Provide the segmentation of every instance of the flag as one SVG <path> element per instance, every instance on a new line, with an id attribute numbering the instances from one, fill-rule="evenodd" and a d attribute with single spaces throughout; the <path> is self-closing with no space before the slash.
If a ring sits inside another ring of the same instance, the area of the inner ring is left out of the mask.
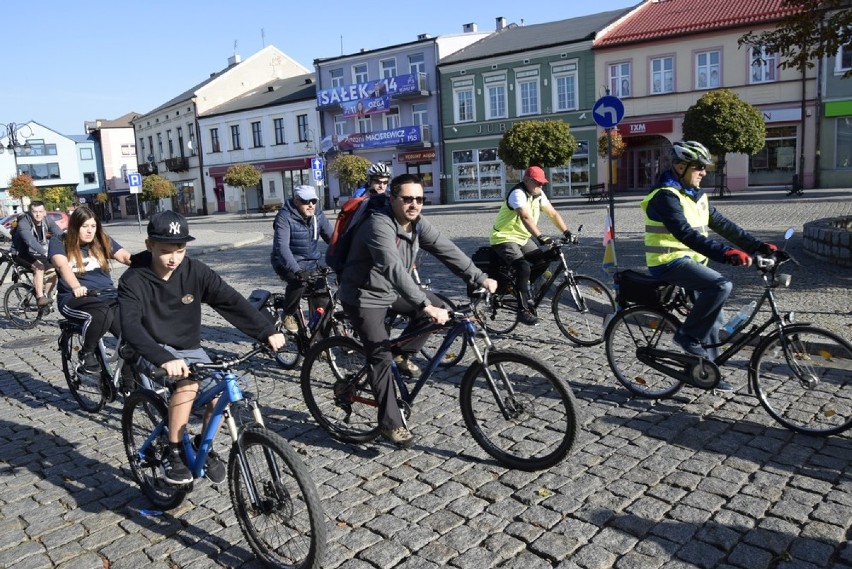
<path id="1" fill-rule="evenodd" d="M 614 274 L 617 269 L 617 256 L 616 256 L 614 231 L 612 225 L 612 220 L 609 214 L 606 214 L 603 239 L 603 244 L 605 248 L 602 265 L 602 269 L 605 273 Z"/>
<path id="2" fill-rule="evenodd" d="M 602 244 L 605 246 L 614 239 L 614 232 L 612 224 L 612 218 L 608 213 L 605 217 L 605 223 L 604 228 L 603 239 Z"/>

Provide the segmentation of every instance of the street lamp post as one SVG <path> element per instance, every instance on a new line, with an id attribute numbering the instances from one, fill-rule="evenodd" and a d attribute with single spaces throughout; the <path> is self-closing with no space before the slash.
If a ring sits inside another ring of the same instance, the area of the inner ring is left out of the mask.
<path id="1" fill-rule="evenodd" d="M 17 123 L 12 122 L 5 124 L 0 124 L 0 128 L 3 128 L 5 132 L 0 133 L 0 139 L 8 137 L 8 143 L 5 147 L 0 143 L 0 154 L 7 151 L 13 156 L 14 170 L 14 176 L 21 174 L 18 170 L 17 156 L 27 156 L 32 153 L 32 149 L 29 143 L 25 140 L 34 135 L 30 126 L 24 125 L 29 131 L 28 136 L 20 132 L 21 128 Z M 18 139 L 19 133 L 24 142 L 22 145 Z"/>

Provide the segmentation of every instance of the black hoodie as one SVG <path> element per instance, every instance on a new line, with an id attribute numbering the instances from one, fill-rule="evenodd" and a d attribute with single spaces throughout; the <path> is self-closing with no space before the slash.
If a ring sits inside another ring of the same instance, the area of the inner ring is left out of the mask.
<path id="1" fill-rule="evenodd" d="M 239 293 L 225 282 L 210 268 L 202 262 L 186 257 L 168 280 L 163 280 L 151 269 L 152 257 L 148 251 L 131 256 L 131 267 L 120 278 L 118 287 L 122 336 L 141 356 L 156 366 L 176 358 L 161 346 L 161 343 L 180 350 L 200 348 L 201 303 L 206 303 L 242 332 L 262 342 L 276 332 L 274 326 Z"/>

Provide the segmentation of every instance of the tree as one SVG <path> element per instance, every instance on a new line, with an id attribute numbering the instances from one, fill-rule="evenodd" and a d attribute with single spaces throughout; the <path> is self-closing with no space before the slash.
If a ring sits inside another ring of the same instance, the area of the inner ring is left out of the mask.
<path id="1" fill-rule="evenodd" d="M 53 186 L 40 189 L 41 198 L 45 203 L 47 210 L 60 209 L 65 210 L 74 203 L 74 192 L 72 188 L 68 186 Z"/>
<path id="2" fill-rule="evenodd" d="M 852 44 L 852 0 L 783 0 L 782 6 L 800 9 L 784 18 L 775 29 L 758 33 L 750 32 L 743 35 L 738 41 L 740 46 L 745 45 L 763 47 L 766 51 L 779 54 L 781 58 L 780 67 L 802 70 L 814 67 L 815 62 L 825 57 L 836 55 L 840 48 Z M 845 77 L 852 77 L 852 70 L 846 72 Z"/>
<path id="3" fill-rule="evenodd" d="M 341 182 L 341 189 L 345 189 L 350 195 L 354 189 L 367 183 L 367 171 L 371 164 L 369 160 L 363 157 L 352 154 L 343 154 L 338 156 L 328 164 L 328 171 L 336 177 Z"/>
<path id="4" fill-rule="evenodd" d="M 741 100 L 732 90 L 720 89 L 708 92 L 686 111 L 683 122 L 683 140 L 694 140 L 703 143 L 717 159 L 717 186 L 724 191 L 725 185 L 725 154 L 730 153 L 739 153 L 754 154 L 765 146 L 765 124 L 759 109 Z"/>
<path id="5" fill-rule="evenodd" d="M 26 198 L 32 199 L 36 197 L 38 192 L 32 177 L 26 174 L 20 174 L 11 178 L 9 183 L 8 192 L 10 196 L 20 200 L 22 208 L 23 210 L 24 204 L 23 199 Z"/>
<path id="6" fill-rule="evenodd" d="M 578 145 L 570 130 L 569 125 L 561 120 L 547 120 L 545 121 L 522 121 L 515 124 L 505 132 L 498 145 L 498 152 L 501 160 L 514 168 L 521 170 L 533 165 L 544 167 L 556 167 L 568 164 Z"/>
<path id="7" fill-rule="evenodd" d="M 155 174 L 144 177 L 142 183 L 142 191 L 139 197 L 142 201 L 155 202 L 161 199 L 169 198 L 175 195 L 177 190 L 173 183 L 164 177 Z"/>
<path id="8" fill-rule="evenodd" d="M 96 195 L 96 199 L 97 203 L 101 204 L 105 204 L 109 201 L 109 197 L 107 192 L 101 192 Z"/>
<path id="9" fill-rule="evenodd" d="M 228 168 L 224 178 L 225 183 L 233 187 L 241 188 L 242 194 L 243 211 L 248 215 L 247 201 L 245 192 L 247 187 L 255 187 L 261 182 L 262 176 L 260 170 L 251 164 L 242 163 L 236 164 Z"/>

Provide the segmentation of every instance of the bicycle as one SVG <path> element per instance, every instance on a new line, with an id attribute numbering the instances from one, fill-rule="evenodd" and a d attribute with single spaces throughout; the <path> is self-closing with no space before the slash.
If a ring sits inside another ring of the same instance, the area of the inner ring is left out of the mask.
<path id="1" fill-rule="evenodd" d="M 25 329 L 32 328 L 45 316 L 52 312 L 51 304 L 42 307 L 38 306 L 32 279 L 33 274 L 31 269 L 21 261 L 19 257 L 8 250 L 0 250 L 0 265 L 5 262 L 6 266 L 0 279 L 0 285 L 4 284 L 7 278 L 11 273 L 12 284 L 5 293 L 3 303 L 6 316 L 16 328 Z M 45 274 L 45 279 L 52 274 L 52 269 Z M 54 293 L 52 290 L 49 296 L 52 301 Z"/>
<path id="2" fill-rule="evenodd" d="M 532 310 L 536 309 L 543 304 L 545 297 L 552 287 L 556 286 L 551 302 L 551 310 L 560 332 L 572 342 L 580 346 L 591 346 L 604 342 L 604 322 L 617 310 L 611 290 L 601 281 L 589 276 L 577 274 L 568 266 L 562 247 L 570 242 L 564 238 L 539 248 L 526 257 L 533 264 L 531 275 Z M 498 257 L 491 247 L 482 248 L 472 257 L 477 266 L 496 278 L 498 285 L 497 293 L 491 297 L 491 303 L 486 312 L 485 324 L 489 331 L 496 334 L 510 333 L 519 323 L 519 310 L 517 293 L 514 289 L 515 272 Z M 577 244 L 575 235 L 569 244 Z M 563 281 L 556 285 L 558 279 L 563 276 Z M 557 263 L 551 273 L 550 266 Z"/>
<path id="3" fill-rule="evenodd" d="M 515 350 L 495 350 L 486 330 L 481 325 L 480 301 L 457 308 L 447 325 L 434 324 L 390 340 L 391 350 L 423 335 L 445 330 L 444 340 L 411 390 L 406 385 L 395 363 L 391 366 L 400 408 L 406 418 L 410 417 L 416 398 L 458 336 L 462 335 L 476 360 L 467 368 L 460 385 L 459 402 L 466 427 L 480 446 L 499 462 L 511 468 L 529 471 L 545 469 L 564 459 L 572 449 L 579 426 L 575 402 L 571 389 L 547 364 Z M 369 368 L 364 348 L 356 339 L 349 337 L 330 337 L 315 344 L 307 353 L 301 375 L 301 387 L 308 409 L 318 424 L 334 438 L 343 442 L 362 443 L 376 439 L 381 434 L 376 417 L 378 404 L 372 393 Z M 483 300 L 487 306 L 488 294 Z"/>
<path id="4" fill-rule="evenodd" d="M 283 369 L 292 369 L 296 368 L 309 347 L 322 337 L 330 335 L 349 335 L 353 333 L 342 309 L 337 306 L 337 290 L 331 286 L 329 276 L 331 271 L 328 267 L 311 272 L 306 281 L 306 288 L 301 300 L 307 300 L 310 317 L 306 317 L 305 312 L 301 307 L 295 313 L 298 329 L 296 333 L 289 332 L 283 325 L 284 314 L 284 293 L 272 293 L 263 289 L 255 289 L 248 298 L 249 302 L 273 321 L 277 330 L 285 335 L 286 344 L 275 356 L 276 363 Z M 320 307 L 324 313 L 313 321 L 312 317 Z M 326 302 L 321 306 L 316 306 L 319 298 Z"/>
<path id="5" fill-rule="evenodd" d="M 82 324 L 75 320 L 64 319 L 59 321 L 60 332 L 58 347 L 61 356 L 63 373 L 72 395 L 84 411 L 92 413 L 98 412 L 108 403 L 115 401 L 119 394 L 125 397 L 139 385 L 144 385 L 149 389 L 154 389 L 153 384 L 148 381 L 146 377 L 139 374 L 133 364 L 135 353 L 119 336 L 113 349 L 108 349 L 103 337 L 100 339 L 95 355 L 101 367 L 100 374 L 88 374 L 78 372 L 75 362 L 83 344 L 83 335 Z M 115 289 L 88 289 L 87 296 L 94 297 L 114 293 Z"/>
<path id="6" fill-rule="evenodd" d="M 212 447 L 213 440 L 223 422 L 232 441 L 227 464 L 227 475 L 230 497 L 241 529 L 252 550 L 266 567 L 319 568 L 326 546 L 326 530 L 323 510 L 313 482 L 306 468 L 296 453 L 282 437 L 266 428 L 258 404 L 244 393 L 232 369 L 267 349 L 257 345 L 246 354 L 214 363 L 195 363 L 190 365 L 191 377 L 199 379 L 210 373 L 217 381 L 215 386 L 199 394 L 193 402 L 193 411 L 202 411 L 206 405 L 218 397 L 213 414 L 200 436 L 200 443 L 197 449 L 187 428 L 182 441 L 187 464 L 195 479 L 203 477 L 205 464 Z M 149 500 L 161 509 L 175 509 L 192 489 L 193 483 L 177 486 L 166 483 L 161 472 L 161 458 L 168 447 L 168 408 L 163 396 L 146 389 L 133 391 L 127 399 L 122 416 L 122 435 L 132 474 Z M 246 409 L 251 416 L 237 426 L 239 409 Z M 164 369 L 151 374 L 155 378 L 163 375 Z"/>
<path id="7" fill-rule="evenodd" d="M 713 389 L 721 379 L 719 368 L 747 346 L 755 346 L 748 364 L 749 393 L 754 392 L 767 413 L 785 427 L 799 433 L 829 435 L 842 432 L 852 425 L 852 345 L 834 333 L 807 323 L 794 323 L 794 313 L 781 314 L 773 291 L 779 287 L 789 287 L 791 275 L 777 273 L 779 267 L 794 258 L 784 251 L 777 251 L 768 256 L 755 255 L 755 266 L 762 277 L 764 289 L 755 310 L 725 341 L 705 347 L 713 349 L 728 345 L 713 361 L 682 352 L 672 339 L 681 322 L 675 315 L 685 297 L 682 292 L 673 295 L 667 303 L 639 304 L 619 311 L 609 324 L 606 333 L 606 352 L 609 365 L 619 382 L 633 394 L 641 397 L 659 399 L 671 397 L 685 384 L 707 390 Z M 766 302 L 771 314 L 761 325 L 755 324 L 746 331 Z"/>

